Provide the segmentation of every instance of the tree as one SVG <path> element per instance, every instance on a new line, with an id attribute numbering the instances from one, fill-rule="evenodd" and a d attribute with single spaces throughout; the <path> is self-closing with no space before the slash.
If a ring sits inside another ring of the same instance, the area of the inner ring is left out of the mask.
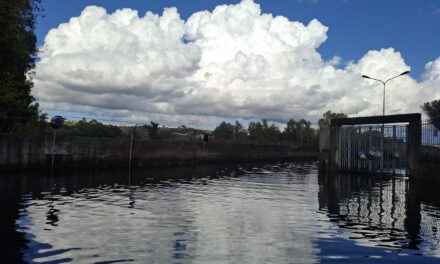
<path id="1" fill-rule="evenodd" d="M 150 138 L 153 139 L 158 139 L 159 137 L 159 130 L 158 125 L 160 124 L 151 121 L 150 124 L 151 124 L 150 126 L 146 126 L 149 133 Z"/>
<path id="2" fill-rule="evenodd" d="M 298 136 L 296 122 L 294 119 L 290 119 L 287 123 L 285 128 L 284 129 L 283 134 L 283 138 L 288 140 L 292 142 L 298 142 Z"/>
<path id="3" fill-rule="evenodd" d="M 323 118 L 319 119 L 319 121 L 318 122 L 320 127 L 330 126 L 331 120 L 331 119 L 340 118 L 345 118 L 349 117 L 344 113 L 340 112 L 341 113 L 336 113 L 329 111 L 328 111 L 323 114 Z"/>
<path id="4" fill-rule="evenodd" d="M 238 120 L 236 120 L 234 126 L 234 132 L 233 130 L 234 136 L 234 140 L 242 140 L 246 138 L 247 136 L 247 132 L 242 125 Z"/>
<path id="5" fill-rule="evenodd" d="M 6 131 L 12 124 L 19 123 L 25 123 L 29 121 L 38 119 L 38 104 L 33 104 L 34 99 L 31 95 L 32 81 L 28 77 L 35 65 L 37 49 L 36 44 L 36 37 L 34 33 L 36 19 L 41 10 L 41 0 L 2 0 L 0 3 L 0 100 L 0 132 Z"/>
<path id="6" fill-rule="evenodd" d="M 253 121 L 249 123 L 248 129 L 249 135 L 252 140 L 262 141 L 264 138 L 263 126 L 262 125 L 259 121 L 257 122 L 253 122 Z"/>
<path id="7" fill-rule="evenodd" d="M 290 119 L 287 123 L 287 124 L 283 132 L 283 138 L 294 143 L 300 144 L 309 143 L 307 144 L 315 143 L 317 140 L 317 134 L 315 130 L 311 127 L 311 122 L 304 119 L 299 120 L 301 121 L 296 122 L 294 119 Z"/>
<path id="8" fill-rule="evenodd" d="M 311 122 L 304 119 L 302 119 L 297 123 L 300 134 L 300 142 L 304 144 L 304 143 L 311 144 L 317 142 L 318 139 L 316 131 L 311 127 Z"/>
<path id="9" fill-rule="evenodd" d="M 424 103 L 421 107 L 423 111 L 427 114 L 429 118 L 431 123 L 438 129 L 440 129 L 440 100 L 435 100 L 433 101 Z"/>
<path id="10" fill-rule="evenodd" d="M 76 122 L 70 121 L 66 121 L 63 127 L 57 131 L 60 135 L 73 136 L 95 137 L 99 137 L 118 138 L 125 136 L 122 131 L 119 127 L 112 125 L 106 125 L 101 123 L 96 120 L 92 120 L 88 121 L 85 119 Z"/>
<path id="11" fill-rule="evenodd" d="M 220 125 L 215 128 L 213 132 L 214 138 L 220 140 L 232 140 L 234 135 L 234 125 L 227 123 L 223 121 Z"/>
<path id="12" fill-rule="evenodd" d="M 252 140 L 260 141 L 273 142 L 279 142 L 281 137 L 281 133 L 278 128 L 274 123 L 269 126 L 266 119 L 262 119 L 261 121 L 255 122 L 250 122 L 249 125 L 248 132 L 249 130 L 249 135 Z"/>
<path id="13" fill-rule="evenodd" d="M 278 127 L 273 123 L 271 125 L 267 127 L 268 128 L 264 130 L 265 141 L 266 140 L 270 142 L 279 142 L 281 138 L 281 133 Z"/>

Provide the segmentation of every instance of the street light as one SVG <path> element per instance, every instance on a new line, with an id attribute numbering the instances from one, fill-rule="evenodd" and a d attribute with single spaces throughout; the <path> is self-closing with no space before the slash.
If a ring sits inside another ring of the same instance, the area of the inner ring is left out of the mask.
<path id="1" fill-rule="evenodd" d="M 387 82 L 400 76 L 406 75 L 406 74 L 410 73 L 409 69 L 408 71 L 403 72 L 400 74 L 390 78 L 385 81 L 383 81 L 379 79 L 373 78 L 366 75 L 362 75 L 363 78 L 369 79 L 381 82 L 383 85 L 383 116 L 385 116 L 385 87 Z"/>
<path id="2" fill-rule="evenodd" d="M 410 73 L 409 69 L 408 71 L 403 72 L 400 74 L 390 78 L 384 81 L 379 79 L 373 78 L 366 75 L 362 75 L 363 78 L 369 79 L 381 82 L 383 85 L 383 118 L 385 115 L 385 87 L 387 82 L 400 76 L 406 75 L 406 74 Z M 383 121 L 381 129 L 381 130 L 380 147 L 381 152 L 380 161 L 381 159 L 380 167 L 381 173 L 383 172 L 384 162 L 384 119 Z"/>

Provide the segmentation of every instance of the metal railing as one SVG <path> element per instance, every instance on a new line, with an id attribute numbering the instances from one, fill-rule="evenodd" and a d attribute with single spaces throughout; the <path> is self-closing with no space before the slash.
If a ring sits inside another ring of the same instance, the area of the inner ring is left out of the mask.
<path id="1" fill-rule="evenodd" d="M 400 124 L 398 125 L 378 125 L 344 126 L 339 128 L 338 151 L 338 169 L 342 171 L 353 171 L 373 173 L 402 174 L 407 174 L 407 154 L 408 130 L 407 125 Z"/>
<path id="2" fill-rule="evenodd" d="M 422 140 L 421 138 L 422 145 L 439 146 L 440 146 L 440 130 L 435 126 L 428 120 L 424 120 L 423 122 L 422 120 Z"/>

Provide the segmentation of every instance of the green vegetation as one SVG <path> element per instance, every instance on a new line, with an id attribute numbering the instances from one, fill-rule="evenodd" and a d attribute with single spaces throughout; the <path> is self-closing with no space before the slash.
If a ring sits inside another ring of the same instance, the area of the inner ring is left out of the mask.
<path id="1" fill-rule="evenodd" d="M 438 129 L 440 129 L 440 100 L 435 100 L 433 101 L 424 103 L 421 107 L 423 111 L 427 114 L 429 118 L 431 123 Z"/>
<path id="2" fill-rule="evenodd" d="M 221 124 L 214 129 L 213 134 L 216 139 L 223 140 L 232 140 L 234 135 L 234 125 L 227 123 L 223 121 Z"/>
<path id="3" fill-rule="evenodd" d="M 268 125 L 267 120 L 263 119 L 261 121 L 255 122 L 250 122 L 249 125 L 248 130 L 249 134 L 249 138 L 254 141 L 279 142 L 282 140 L 281 133 L 278 127 L 274 124 Z"/>
<path id="4" fill-rule="evenodd" d="M 312 145 L 317 144 L 318 138 L 317 130 L 311 127 L 311 123 L 303 119 L 297 122 L 292 119 L 287 122 L 283 132 L 280 131 L 279 127 L 273 123 L 269 125 L 267 120 L 263 119 L 260 121 L 256 121 L 250 122 L 247 130 L 245 130 L 241 124 L 237 120 L 234 125 L 229 123 L 223 122 L 213 130 L 213 135 L 215 140 L 224 141 L 252 142 L 275 143 L 277 144 L 282 143 L 290 143 L 298 145 Z"/>
<path id="5" fill-rule="evenodd" d="M 287 125 L 284 130 L 283 135 L 285 139 L 294 143 L 304 143 L 311 144 L 316 143 L 318 139 L 318 135 L 316 130 L 311 127 L 311 123 L 304 119 L 299 120 L 301 121 L 296 122 L 295 120 L 291 119 L 287 122 Z"/>
<path id="6" fill-rule="evenodd" d="M 22 126 L 28 122 L 37 121 L 39 120 L 38 104 L 33 104 L 34 99 L 31 95 L 32 82 L 28 77 L 35 65 L 37 49 L 36 44 L 36 37 L 34 33 L 36 19 L 41 10 L 41 0 L 22 0 L 18 1 L 6 0 L 0 1 L 0 103 L 0 132 L 6 131 L 17 126 Z"/>
<path id="7" fill-rule="evenodd" d="M 246 138 L 247 136 L 247 132 L 243 127 L 239 121 L 237 120 L 234 125 L 223 121 L 218 127 L 216 127 L 212 133 L 215 139 L 222 140 L 242 140 Z"/>
<path id="8" fill-rule="evenodd" d="M 345 118 L 349 117 L 344 113 L 340 112 L 341 113 L 336 113 L 329 111 L 328 111 L 323 114 L 323 118 L 319 119 L 318 123 L 319 125 L 319 127 L 326 127 L 330 126 L 331 120 L 331 119 L 340 118 Z"/>
<path id="9" fill-rule="evenodd" d="M 77 122 L 73 121 L 66 121 L 63 127 L 57 130 L 57 134 L 68 136 L 78 136 L 97 137 L 120 138 L 126 136 L 120 128 L 116 126 L 112 125 L 106 125 L 94 120 L 87 121 L 86 119 L 83 119 Z"/>

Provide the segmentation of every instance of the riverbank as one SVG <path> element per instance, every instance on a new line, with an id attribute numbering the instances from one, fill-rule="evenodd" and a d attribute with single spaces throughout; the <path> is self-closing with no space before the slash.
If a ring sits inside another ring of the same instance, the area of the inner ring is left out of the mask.
<path id="1" fill-rule="evenodd" d="M 24 135 L 15 135 L 5 134 L 0 136 L 0 171 L 43 169 L 50 169 L 52 165 L 52 155 L 55 169 L 79 168 L 106 168 L 128 166 L 130 154 L 130 140 L 125 138 L 105 138 L 71 137 L 57 138 L 54 145 L 52 137 L 48 136 Z M 266 144 L 223 142 L 209 142 L 205 144 L 201 141 L 178 141 L 134 140 L 132 149 L 131 162 L 133 167 L 139 167 L 226 162 L 248 162 L 270 160 L 288 160 L 317 159 L 319 149 L 312 147 L 303 147 L 281 144 Z"/>

